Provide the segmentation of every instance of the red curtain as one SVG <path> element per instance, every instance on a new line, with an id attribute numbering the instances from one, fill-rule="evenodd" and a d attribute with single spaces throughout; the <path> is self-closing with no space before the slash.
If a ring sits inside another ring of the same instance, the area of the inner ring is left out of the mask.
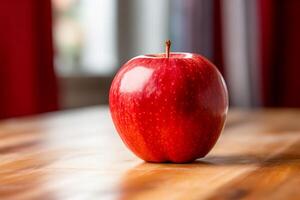
<path id="1" fill-rule="evenodd" d="M 213 50 L 213 59 L 212 59 L 214 63 L 218 68 L 224 77 L 226 78 L 225 76 L 223 58 L 223 47 L 222 42 L 223 44 L 222 37 L 222 26 L 221 7 L 221 1 L 223 0 L 214 0 L 213 3 L 214 7 L 213 8 Z"/>
<path id="2" fill-rule="evenodd" d="M 263 104 L 266 106 L 300 107 L 300 26 L 300 1 L 298 0 L 279 1 L 267 0 L 258 0 L 260 19 L 260 25 L 261 33 L 260 42 L 261 46 L 262 80 L 262 88 Z"/>
<path id="3" fill-rule="evenodd" d="M 51 0 L 26 0 L 22 1 L 16 0 L 2 0 L 0 4 L 0 118 L 5 118 L 26 115 L 56 110 L 58 106 L 56 81 L 53 66 L 53 56 L 52 39 Z"/>

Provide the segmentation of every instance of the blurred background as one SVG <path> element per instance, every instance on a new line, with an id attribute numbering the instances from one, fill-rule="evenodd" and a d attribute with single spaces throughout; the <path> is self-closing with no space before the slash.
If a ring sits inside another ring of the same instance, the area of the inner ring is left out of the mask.
<path id="1" fill-rule="evenodd" d="M 252 108 L 259 107 L 300 107 L 300 0 L 273 1 L 269 0 L 105 0 L 26 0 L 22 1 L 12 0 L 2 0 L 0 4 L 0 118 L 14 117 L 46 112 L 108 103 L 108 91 L 113 76 L 121 65 L 132 57 L 142 54 L 164 52 L 164 40 L 171 38 L 172 42 L 172 51 L 182 51 L 198 53 L 208 57 L 219 69 L 225 78 L 229 89 L 231 106 Z"/>

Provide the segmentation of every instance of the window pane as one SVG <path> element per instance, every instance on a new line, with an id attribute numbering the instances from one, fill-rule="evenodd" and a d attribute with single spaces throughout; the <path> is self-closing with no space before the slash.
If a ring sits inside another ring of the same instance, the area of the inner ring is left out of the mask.
<path id="1" fill-rule="evenodd" d="M 116 16 L 117 6 L 116 0 L 53 0 L 54 17 L 54 35 L 56 47 L 56 61 L 58 72 L 62 74 L 84 73 L 99 74 L 110 74 L 114 69 L 117 63 L 116 48 L 116 23 Z"/>

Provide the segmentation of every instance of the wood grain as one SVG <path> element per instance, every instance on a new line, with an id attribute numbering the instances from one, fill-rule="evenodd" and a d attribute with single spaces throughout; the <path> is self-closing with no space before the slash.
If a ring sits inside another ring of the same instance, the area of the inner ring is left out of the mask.
<path id="1" fill-rule="evenodd" d="M 113 127 L 107 107 L 94 107 L 92 108 L 56 113 L 21 119 L 13 119 L 0 122 L 0 199 L 54 199 L 120 199 L 124 200 L 139 199 L 232 199 L 300 199 L 300 182 L 300 111 L 291 109 L 273 110 L 231 110 L 229 116 L 225 130 L 212 152 L 206 157 L 190 164 L 157 164 L 145 163 L 131 154 L 121 142 Z"/>

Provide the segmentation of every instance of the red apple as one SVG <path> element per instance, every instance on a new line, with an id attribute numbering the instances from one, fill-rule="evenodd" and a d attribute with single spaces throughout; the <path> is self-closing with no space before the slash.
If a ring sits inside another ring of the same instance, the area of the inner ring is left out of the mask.
<path id="1" fill-rule="evenodd" d="M 168 41 L 166 54 L 161 54 L 145 55 L 136 57 L 124 64 L 115 77 L 110 88 L 109 101 L 111 115 L 115 126 L 119 134 L 123 141 L 137 156 L 146 161 L 153 162 L 169 162 L 182 163 L 194 161 L 195 159 L 203 157 L 210 151 L 216 142 L 224 126 L 228 108 L 228 97 L 225 83 L 221 75 L 215 66 L 205 58 L 200 55 L 189 53 L 169 53 L 170 44 Z"/>

